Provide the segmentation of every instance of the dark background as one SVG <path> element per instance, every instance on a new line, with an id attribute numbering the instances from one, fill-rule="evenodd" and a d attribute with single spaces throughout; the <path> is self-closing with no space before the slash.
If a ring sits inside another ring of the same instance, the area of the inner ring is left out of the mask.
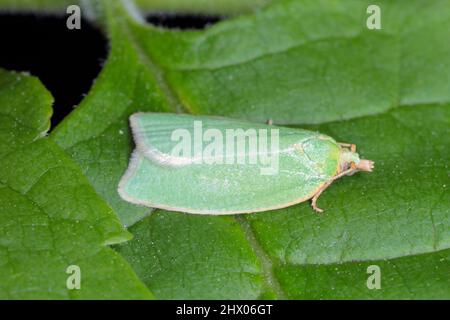
<path id="1" fill-rule="evenodd" d="M 67 16 L 20 14 L 11 14 L 1 13 L 0 18 L 0 67 L 9 70 L 24 71 L 38 77 L 55 98 L 55 102 L 53 106 L 52 128 L 62 120 L 83 98 L 88 92 L 94 80 L 99 73 L 107 58 L 108 46 L 106 38 L 99 29 L 86 20 L 82 20 L 80 30 L 69 30 L 66 26 Z M 156 25 L 169 28 L 186 29 L 202 29 L 220 20 L 218 16 L 191 16 L 158 14 L 147 16 L 147 21 Z"/>

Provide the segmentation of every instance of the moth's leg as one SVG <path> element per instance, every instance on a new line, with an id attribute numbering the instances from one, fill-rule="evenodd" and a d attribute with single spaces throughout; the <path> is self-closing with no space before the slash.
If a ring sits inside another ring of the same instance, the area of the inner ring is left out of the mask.
<path id="1" fill-rule="evenodd" d="M 323 211 L 324 210 L 318 207 L 317 206 L 317 201 L 323 191 L 331 185 L 334 180 L 330 180 L 324 184 L 316 193 L 313 197 L 311 203 L 313 210 L 317 212 L 318 213 L 322 213 Z"/>
<path id="2" fill-rule="evenodd" d="M 345 148 L 349 148 L 351 152 L 356 152 L 356 146 L 355 144 L 345 143 L 339 143 L 338 141 L 338 145 Z"/>
<path id="3" fill-rule="evenodd" d="M 267 125 L 273 125 L 273 119 L 268 119 L 266 122 Z"/>
<path id="4" fill-rule="evenodd" d="M 325 183 L 316 193 L 313 197 L 311 203 L 313 210 L 319 213 L 323 212 L 323 210 L 318 207 L 317 206 L 317 201 L 320 196 L 324 190 L 328 188 L 334 181 L 345 175 L 350 175 L 357 171 L 356 167 L 351 167 L 351 168 L 340 173 L 335 176 Z"/>
<path id="5" fill-rule="evenodd" d="M 349 176 L 350 176 L 356 173 L 357 172 L 358 172 L 356 164 L 353 161 L 350 165 L 350 169 L 347 171 L 351 171 L 346 174 Z"/>

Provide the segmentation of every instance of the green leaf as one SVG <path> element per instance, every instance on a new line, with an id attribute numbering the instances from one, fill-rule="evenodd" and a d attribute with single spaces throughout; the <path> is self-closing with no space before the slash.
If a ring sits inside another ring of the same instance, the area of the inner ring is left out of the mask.
<path id="1" fill-rule="evenodd" d="M 290 299 L 409 299 L 448 299 L 450 295 L 448 288 L 449 284 L 448 277 L 450 258 L 450 250 L 425 254 L 394 259 L 365 262 L 354 262 L 326 265 L 284 266 L 276 270 L 280 282 Z M 381 285 L 380 290 L 368 290 L 366 285 L 369 274 L 366 269 L 374 265 L 379 266 L 381 271 Z"/>
<path id="2" fill-rule="evenodd" d="M 197 13 L 208 14 L 217 14 L 224 15 L 237 14 L 253 10 L 261 7 L 271 0 L 217 0 L 213 1 L 205 0 L 192 0 L 188 1 L 182 0 L 136 0 L 136 4 L 143 10 L 147 12 L 163 12 L 186 13 L 199 14 Z M 0 0 L 0 9 L 14 10 L 38 11 L 64 11 L 69 6 L 75 4 L 86 4 L 88 1 L 78 0 Z"/>
<path id="3" fill-rule="evenodd" d="M 73 155 L 100 194 L 111 204 L 126 225 L 131 225 L 148 214 L 149 210 L 126 203 L 120 199 L 116 191 L 116 186 L 127 165 L 131 148 L 127 117 L 135 111 L 188 111 L 196 113 L 217 114 L 265 122 L 269 117 L 277 123 L 303 124 L 346 119 L 384 112 L 402 103 L 411 104 L 450 101 L 450 60 L 448 53 L 447 29 L 440 26 L 449 23 L 448 1 L 439 1 L 425 5 L 421 2 L 411 2 L 406 10 L 398 4 L 382 3 L 382 10 L 389 13 L 381 31 L 367 31 L 365 25 L 367 3 L 359 1 L 344 1 L 337 3 L 326 1 L 281 1 L 256 14 L 223 22 L 204 31 L 171 31 L 155 28 L 139 22 L 119 3 L 104 3 L 104 11 L 111 39 L 112 48 L 109 60 L 87 99 L 55 131 L 53 139 Z M 406 19 L 419 5 L 424 19 Z M 432 38 L 419 27 L 428 25 L 435 26 Z M 418 29 L 421 37 L 411 37 L 411 32 Z M 431 61 L 424 66 L 416 63 L 418 57 L 423 61 Z M 436 50 L 428 50 L 430 46 L 440 48 Z"/>
<path id="4" fill-rule="evenodd" d="M 216 0 L 212 1 L 208 0 L 192 0 L 188 1 L 182 0 L 136 0 L 136 4 L 144 11 L 157 12 L 171 12 L 180 13 L 178 12 L 196 14 L 200 13 L 205 14 L 239 14 L 251 11 L 261 7 L 271 0 Z"/>
<path id="5" fill-rule="evenodd" d="M 366 30 L 366 1 L 305 1 L 279 1 L 258 12 L 219 23 L 203 31 L 181 31 L 160 29 L 143 23 L 136 14 L 121 2 L 99 2 L 112 47 L 107 64 L 86 99 L 52 134 L 52 139 L 70 153 L 97 190 L 113 207 L 135 236 L 135 240 L 116 248 L 130 262 L 140 277 L 159 298 L 397 298 L 450 297 L 450 285 L 444 271 L 448 268 L 450 212 L 448 184 L 450 85 L 449 1 L 378 1 L 382 11 L 382 30 Z M 117 194 L 117 184 L 126 167 L 132 147 L 127 117 L 135 111 L 167 111 L 222 115 L 262 122 L 270 118 L 277 124 L 288 124 L 317 129 L 341 141 L 356 143 L 364 158 L 375 160 L 377 170 L 370 174 L 362 173 L 339 180 L 320 198 L 320 205 L 327 210 L 322 216 L 314 214 L 307 203 L 276 211 L 235 217 L 214 217 L 194 216 L 158 210 L 148 217 L 149 210 L 122 201 Z M 378 264 L 382 269 L 382 290 L 369 290 L 366 285 L 367 265 Z"/>
<path id="6" fill-rule="evenodd" d="M 27 75 L 0 70 L 0 138 L 0 241 L 0 298 L 4 299 L 131 298 L 150 298 L 151 294 L 139 280 L 125 260 L 107 245 L 116 244 L 130 239 L 131 235 L 124 230 L 111 208 L 98 196 L 78 167 L 55 143 L 44 137 L 48 128 L 53 98 L 37 79 Z M 66 281 L 69 276 L 65 271 L 72 264 L 81 268 L 81 288 L 77 290 L 67 290 Z"/>
<path id="7" fill-rule="evenodd" d="M 16 149 L 45 136 L 50 126 L 50 117 L 52 113 L 51 105 L 53 101 L 51 94 L 43 88 L 38 79 L 21 74 L 15 73 L 8 73 L 0 68 L 0 105 L 2 108 L 0 114 L 0 121 L 2 125 L 0 128 L 0 158 L 2 158 Z M 34 112 L 30 115 L 30 110 Z"/>
<path id="8" fill-rule="evenodd" d="M 360 153 L 376 161 L 376 170 L 369 174 L 360 173 L 351 177 L 346 177 L 332 185 L 320 199 L 320 206 L 327 210 L 321 215 L 315 214 L 307 203 L 275 211 L 234 217 L 212 217 L 192 216 L 159 210 L 129 229 L 135 236 L 135 240 L 120 246 L 118 251 L 129 260 L 140 277 L 153 291 L 158 298 L 244 298 L 251 299 L 274 296 L 278 298 L 450 298 L 450 281 L 448 277 L 450 253 L 450 227 L 449 167 L 450 149 L 450 105 L 406 107 L 380 115 L 319 126 L 320 131 L 340 139 L 348 139 L 361 147 Z M 368 265 L 379 265 L 382 271 L 382 290 L 368 290 L 366 286 Z"/>

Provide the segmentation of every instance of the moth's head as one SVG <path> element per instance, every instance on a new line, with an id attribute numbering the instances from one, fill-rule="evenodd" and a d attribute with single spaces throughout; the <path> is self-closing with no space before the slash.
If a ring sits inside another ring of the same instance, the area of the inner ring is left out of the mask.
<path id="1" fill-rule="evenodd" d="M 343 149 L 341 152 L 339 161 L 340 167 L 340 172 L 342 172 L 351 168 L 355 169 L 355 171 L 363 171 L 370 172 L 373 170 L 374 166 L 374 162 L 370 160 L 360 159 L 359 154 L 355 152 Z"/>

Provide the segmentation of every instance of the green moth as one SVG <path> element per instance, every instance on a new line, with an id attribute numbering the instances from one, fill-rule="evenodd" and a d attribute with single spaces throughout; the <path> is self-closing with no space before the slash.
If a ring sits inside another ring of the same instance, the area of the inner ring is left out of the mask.
<path id="1" fill-rule="evenodd" d="M 374 162 L 358 158 L 355 145 L 338 143 L 331 137 L 312 131 L 254 123 L 240 120 L 217 117 L 162 113 L 136 113 L 129 118 L 136 147 L 131 157 L 130 164 L 119 184 L 118 192 L 123 199 L 132 203 L 151 207 L 197 214 L 234 214 L 258 212 L 282 208 L 312 199 L 312 207 L 319 212 L 323 211 L 316 205 L 318 197 L 333 181 L 345 175 L 350 175 L 358 171 L 372 171 Z"/>

